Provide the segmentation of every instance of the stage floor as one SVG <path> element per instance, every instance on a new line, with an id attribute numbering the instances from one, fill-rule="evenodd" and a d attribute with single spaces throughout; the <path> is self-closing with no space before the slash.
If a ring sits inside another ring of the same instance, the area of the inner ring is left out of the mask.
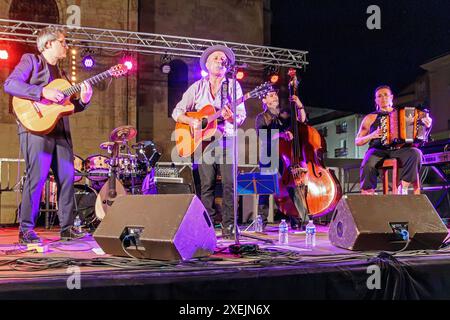
<path id="1" fill-rule="evenodd" d="M 166 262 L 151 260 L 136 260 L 103 254 L 91 235 L 76 241 L 60 242 L 58 230 L 37 229 L 48 248 L 47 252 L 26 251 L 27 247 L 18 245 L 18 228 L 0 228 L 0 299 L 114 299 L 118 298 L 135 299 L 285 299 L 352 299 L 375 298 L 395 298 L 396 289 L 392 289 L 392 275 L 386 279 L 385 290 L 372 291 L 367 288 L 368 267 L 372 265 L 387 266 L 386 260 L 377 260 L 378 252 L 354 252 L 334 247 L 328 240 L 328 227 L 319 225 L 315 248 L 305 249 L 305 233 L 290 230 L 288 246 L 277 245 L 278 229 L 277 225 L 269 225 L 264 233 L 245 233 L 250 235 L 273 240 L 273 244 L 245 237 L 240 238 L 241 244 L 257 244 L 260 250 L 256 253 L 232 254 L 228 251 L 234 240 L 223 240 L 217 230 L 218 243 L 215 254 L 207 258 L 183 262 Z M 396 255 L 392 270 L 386 267 L 388 272 L 403 268 L 426 291 L 420 292 L 420 298 L 450 298 L 450 251 L 443 249 L 426 251 L 406 251 Z M 415 279 L 414 274 L 420 275 L 421 279 Z"/>

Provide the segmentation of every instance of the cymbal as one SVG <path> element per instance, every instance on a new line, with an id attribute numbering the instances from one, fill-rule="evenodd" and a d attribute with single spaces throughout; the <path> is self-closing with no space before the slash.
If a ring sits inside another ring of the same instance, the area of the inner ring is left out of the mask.
<path id="1" fill-rule="evenodd" d="M 132 145 L 131 147 L 134 149 L 147 148 L 149 146 L 154 146 L 154 143 L 151 141 L 139 141 L 141 142 L 137 142 L 137 143 Z"/>
<path id="2" fill-rule="evenodd" d="M 114 146 L 115 142 L 108 141 L 106 142 L 101 143 L 99 147 L 104 150 L 108 150 L 110 147 Z"/>
<path id="3" fill-rule="evenodd" d="M 135 128 L 131 126 L 121 126 L 119 127 L 114 129 L 111 133 L 110 137 L 110 141 L 117 142 L 121 142 L 124 140 L 128 141 L 132 139 L 136 136 L 137 132 Z"/>

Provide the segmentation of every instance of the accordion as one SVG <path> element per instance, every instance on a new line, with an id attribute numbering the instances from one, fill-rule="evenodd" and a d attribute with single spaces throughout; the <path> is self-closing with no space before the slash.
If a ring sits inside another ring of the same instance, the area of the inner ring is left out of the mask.
<path id="1" fill-rule="evenodd" d="M 414 107 L 401 107 L 387 114 L 381 116 L 380 125 L 382 135 L 381 140 L 382 145 L 395 147 L 394 146 L 402 144 L 411 144 L 425 142 L 428 140 L 428 131 L 420 120 L 428 115 L 428 110 L 420 110 Z"/>

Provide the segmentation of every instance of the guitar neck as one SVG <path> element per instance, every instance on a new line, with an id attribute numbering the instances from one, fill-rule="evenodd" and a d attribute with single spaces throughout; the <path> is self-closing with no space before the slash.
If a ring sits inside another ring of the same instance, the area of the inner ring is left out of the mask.
<path id="1" fill-rule="evenodd" d="M 112 76 L 109 70 L 106 71 L 101 73 L 93 77 L 89 78 L 83 81 L 92 85 L 96 84 Z M 76 93 L 81 91 L 81 84 L 76 84 L 61 92 L 66 96 L 71 96 Z"/>

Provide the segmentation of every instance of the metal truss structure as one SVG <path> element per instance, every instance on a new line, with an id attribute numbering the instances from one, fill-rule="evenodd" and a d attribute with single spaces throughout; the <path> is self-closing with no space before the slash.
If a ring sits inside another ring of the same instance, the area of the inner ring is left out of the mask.
<path id="1" fill-rule="evenodd" d="M 308 63 L 306 59 L 307 51 L 296 50 L 231 42 L 157 34 L 96 28 L 84 27 L 77 27 L 62 25 L 53 25 L 67 29 L 67 38 L 71 45 L 83 48 L 93 48 L 117 51 L 136 52 L 136 53 L 198 58 L 206 47 L 218 44 L 225 45 L 233 50 L 239 63 L 256 64 L 277 67 L 290 67 L 299 69 L 305 67 Z M 0 40 L 20 42 L 35 43 L 38 30 L 51 24 L 34 22 L 0 19 Z"/>

